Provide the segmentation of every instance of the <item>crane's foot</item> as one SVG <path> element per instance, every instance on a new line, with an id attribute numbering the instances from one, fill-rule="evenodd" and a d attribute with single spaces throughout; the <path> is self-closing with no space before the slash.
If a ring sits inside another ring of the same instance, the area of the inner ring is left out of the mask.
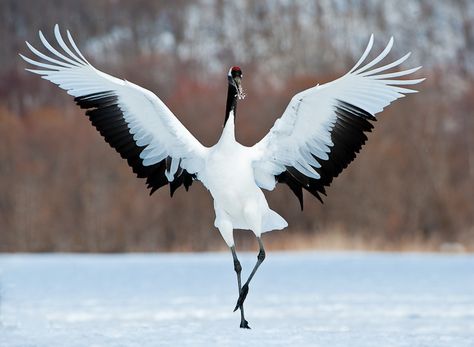
<path id="1" fill-rule="evenodd" d="M 247 296 L 249 289 L 249 287 L 247 283 L 245 283 L 240 292 L 239 299 L 238 297 L 237 303 L 234 309 L 234 312 L 241 307 L 242 307 L 245 300 Z"/>
<path id="2" fill-rule="evenodd" d="M 249 325 L 248 326 L 248 321 L 247 321 L 244 319 L 243 319 L 240 324 L 240 328 L 245 329 L 251 329 Z"/>

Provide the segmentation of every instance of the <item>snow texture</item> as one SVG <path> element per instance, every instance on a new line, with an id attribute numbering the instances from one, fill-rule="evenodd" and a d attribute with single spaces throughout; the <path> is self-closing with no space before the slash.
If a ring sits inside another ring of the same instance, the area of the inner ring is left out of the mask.
<path id="1" fill-rule="evenodd" d="M 135 44 L 145 53 L 177 54 L 181 61 L 197 61 L 201 67 L 198 71 L 201 75 L 203 70 L 219 74 L 229 66 L 226 57 L 231 56 L 235 62 L 244 66 L 255 61 L 265 62 L 262 73 L 274 74 L 283 72 L 294 74 L 314 73 L 330 66 L 343 72 L 354 59 L 358 59 L 371 33 L 375 34 L 377 47 L 382 48 L 390 36 L 394 35 L 396 40 L 393 57 L 401 56 L 411 49 L 414 53 L 410 60 L 413 66 L 423 65 L 426 69 L 442 69 L 449 71 L 447 81 L 456 88 L 468 76 L 474 76 L 474 27 L 472 23 L 474 16 L 474 0 L 433 1 L 365 0 L 306 0 L 294 1 L 282 0 L 260 1 L 237 0 L 224 2 L 217 0 L 198 0 L 187 6 L 181 14 L 184 27 L 179 33 L 164 13 L 154 24 L 141 29 L 142 35 L 135 37 L 131 28 L 117 27 L 105 35 L 90 39 L 85 50 L 87 54 L 93 55 L 100 64 L 109 64 L 123 55 L 121 44 L 124 40 L 135 40 Z"/>
<path id="2" fill-rule="evenodd" d="M 39 346 L 251 346 L 455 346 L 474 346 L 474 256 L 468 255 L 334 253 L 269 253 L 251 285 L 245 308 L 252 331 L 239 329 L 239 314 L 232 312 L 237 296 L 236 280 L 230 253 L 217 254 L 103 255 L 0 255 L 0 346 L 18 347 Z M 247 275 L 255 260 L 255 255 L 246 253 L 240 256 Z"/>

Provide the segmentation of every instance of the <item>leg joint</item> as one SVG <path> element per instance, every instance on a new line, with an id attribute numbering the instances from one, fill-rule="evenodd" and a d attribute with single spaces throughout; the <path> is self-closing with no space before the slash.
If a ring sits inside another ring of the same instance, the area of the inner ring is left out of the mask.
<path id="1" fill-rule="evenodd" d="M 257 259 L 261 262 L 263 262 L 264 258 L 265 260 L 266 255 L 265 250 L 262 248 L 261 248 L 258 254 Z"/>
<path id="2" fill-rule="evenodd" d="M 241 265 L 239 261 L 240 260 L 235 259 L 234 262 L 234 269 L 237 274 L 240 274 L 242 269 Z"/>

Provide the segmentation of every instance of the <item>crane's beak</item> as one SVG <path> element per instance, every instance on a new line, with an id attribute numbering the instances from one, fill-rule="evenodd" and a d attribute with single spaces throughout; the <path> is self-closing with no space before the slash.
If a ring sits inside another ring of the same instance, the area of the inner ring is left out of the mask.
<path id="1" fill-rule="evenodd" d="M 237 97 L 240 99 L 244 99 L 246 95 L 245 94 L 242 87 L 242 78 L 238 76 L 237 76 L 233 78 L 234 83 L 237 90 Z"/>

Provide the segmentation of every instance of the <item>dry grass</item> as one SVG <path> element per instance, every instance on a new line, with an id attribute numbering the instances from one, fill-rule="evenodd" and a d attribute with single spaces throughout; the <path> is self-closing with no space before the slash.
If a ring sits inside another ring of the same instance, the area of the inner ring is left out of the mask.
<path id="1" fill-rule="evenodd" d="M 263 240 L 267 250 L 272 251 L 355 251 L 400 252 L 431 252 L 454 253 L 469 253 L 474 252 L 474 229 L 460 234 L 464 237 L 454 242 L 447 242 L 441 237 L 436 235 L 424 238 L 421 233 L 415 233 L 410 237 L 406 236 L 400 239 L 389 241 L 384 233 L 379 233 L 366 231 L 350 234 L 342 229 L 336 227 L 328 230 L 311 232 L 293 230 L 277 231 L 264 234 Z M 257 252 L 258 248 L 254 235 L 250 232 L 236 231 L 235 236 L 237 248 L 241 251 Z M 170 251 L 179 252 L 192 252 L 197 251 L 193 245 L 188 244 L 174 247 Z M 228 251 L 225 242 L 214 243 L 215 248 L 207 250 L 212 251 Z M 219 238 L 217 230 L 215 237 Z"/>

